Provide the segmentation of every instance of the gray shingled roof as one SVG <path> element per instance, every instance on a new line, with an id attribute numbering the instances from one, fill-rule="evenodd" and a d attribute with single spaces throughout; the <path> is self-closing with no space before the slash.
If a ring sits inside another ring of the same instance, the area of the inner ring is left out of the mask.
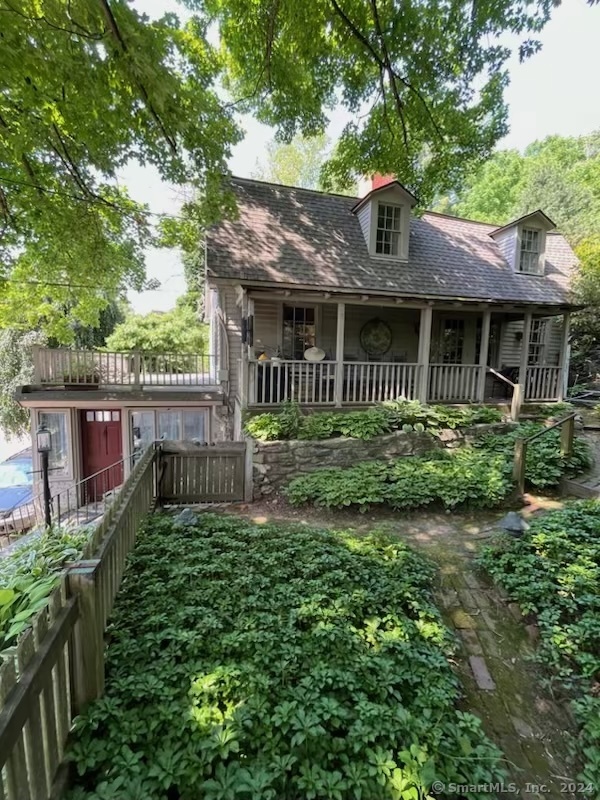
<path id="1" fill-rule="evenodd" d="M 207 268 L 209 276 L 255 283 L 299 285 L 315 288 L 394 293 L 404 296 L 446 297 L 554 305 L 569 303 L 568 285 L 577 260 L 564 237 L 553 232 L 547 235 L 545 274 L 541 276 L 516 274 L 504 259 L 497 243 L 488 235 L 498 227 L 426 212 L 421 218 L 411 218 L 409 262 L 397 262 L 370 256 L 357 218 L 351 211 L 356 199 L 234 177 L 232 184 L 238 202 L 239 218 L 223 221 L 211 229 L 207 237 Z"/>

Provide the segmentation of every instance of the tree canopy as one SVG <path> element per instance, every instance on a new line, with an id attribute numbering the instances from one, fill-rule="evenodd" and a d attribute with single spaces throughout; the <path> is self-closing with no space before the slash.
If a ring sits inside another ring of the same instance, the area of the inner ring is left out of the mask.
<path id="1" fill-rule="evenodd" d="M 297 135 L 289 143 L 272 140 L 267 147 L 267 155 L 265 163 L 258 162 L 253 177 L 262 180 L 310 189 L 316 189 L 320 187 L 320 180 L 321 170 L 326 159 L 330 148 L 330 141 L 324 133 L 319 135 L 307 138 Z"/>
<path id="2" fill-rule="evenodd" d="M 218 97 L 213 85 L 220 69 L 220 59 L 206 39 L 206 23 L 199 15 L 182 25 L 173 13 L 152 21 L 124 0 L 46 0 L 42 5 L 21 0 L 0 0 L 2 15 L 0 62 L 3 86 L 0 101 L 0 324 L 36 328 L 41 324 L 48 334 L 68 342 L 73 330 L 62 310 L 68 304 L 72 318 L 87 326 L 97 324 L 99 311 L 126 286 L 140 289 L 144 283 L 143 247 L 151 241 L 153 217 L 118 184 L 117 172 L 131 159 L 156 167 L 164 180 L 179 184 L 192 182 L 203 187 L 205 197 L 219 199 L 218 189 L 230 146 L 239 136 L 231 111 Z"/>
<path id="3" fill-rule="evenodd" d="M 175 309 L 165 312 L 151 312 L 147 314 L 130 314 L 113 332 L 106 340 L 106 345 L 109 350 L 120 351 L 136 350 L 157 353 L 177 354 L 182 353 L 203 353 L 207 351 L 208 326 L 199 322 L 196 312 L 186 303 L 180 303 Z"/>
<path id="4" fill-rule="evenodd" d="M 268 0 L 207 0 L 207 5 L 220 24 L 223 57 L 227 67 L 228 86 L 262 122 L 275 126 L 278 136 L 287 142 L 298 132 L 308 137 L 324 131 L 328 111 L 339 104 L 353 115 L 324 171 L 325 183 L 350 184 L 357 175 L 377 171 L 399 175 L 404 183 L 427 203 L 435 193 L 457 186 L 474 166 L 488 156 L 507 128 L 507 111 L 502 94 L 508 80 L 506 63 L 511 51 L 498 40 L 506 32 L 523 36 L 519 54 L 524 58 L 534 53 L 540 45 L 530 34 L 536 35 L 549 19 L 555 0 L 502 0 L 472 4 L 431 0 L 399 6 L 391 0 L 315 0 L 272 2 Z"/>
<path id="5" fill-rule="evenodd" d="M 534 37 L 547 21 L 557 0 L 500 0 L 470 4 L 429 0 L 399 6 L 392 0 L 254 0 L 183 0 L 193 14 L 183 24 L 173 13 L 151 20 L 126 0 L 0 0 L 2 15 L 0 61 L 3 89 L 0 98 L 0 325 L 36 329 L 67 342 L 74 332 L 62 309 L 83 326 L 97 325 L 99 312 L 126 287 L 141 288 L 144 283 L 144 247 L 152 240 L 155 217 L 129 197 L 117 173 L 131 160 L 156 167 L 163 180 L 196 186 L 204 202 L 187 205 L 179 235 L 189 246 L 201 223 L 232 207 L 221 190 L 229 149 L 240 137 L 233 111 L 248 110 L 275 128 L 279 139 L 323 134 L 330 109 L 339 104 L 353 115 L 324 170 L 326 186 L 348 186 L 357 175 L 377 171 L 396 174 L 424 200 L 460 184 L 465 173 L 489 154 L 506 129 L 506 108 L 503 98 L 509 49 L 498 42 L 503 33 L 520 35 L 522 58 L 532 54 L 539 46 Z M 208 31 L 212 24 L 220 34 L 220 50 L 210 45 Z M 235 99 L 226 103 L 219 88 L 222 78 Z M 176 225 L 162 241 L 173 244 Z"/>

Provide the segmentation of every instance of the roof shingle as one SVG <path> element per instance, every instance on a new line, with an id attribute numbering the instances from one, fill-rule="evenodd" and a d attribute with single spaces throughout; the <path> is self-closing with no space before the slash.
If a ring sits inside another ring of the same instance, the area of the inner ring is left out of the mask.
<path id="1" fill-rule="evenodd" d="M 551 232 L 547 236 L 545 272 L 542 277 L 515 273 L 503 257 L 497 243 L 488 235 L 498 227 L 427 212 L 420 218 L 411 218 L 408 262 L 395 261 L 370 255 L 357 218 L 351 211 L 357 199 L 234 177 L 232 184 L 238 202 L 239 218 L 222 222 L 210 229 L 207 239 L 207 268 L 209 276 L 257 283 L 299 285 L 307 287 L 393 293 L 403 296 L 455 298 L 555 305 L 570 304 L 569 283 L 578 260 L 562 235 Z"/>

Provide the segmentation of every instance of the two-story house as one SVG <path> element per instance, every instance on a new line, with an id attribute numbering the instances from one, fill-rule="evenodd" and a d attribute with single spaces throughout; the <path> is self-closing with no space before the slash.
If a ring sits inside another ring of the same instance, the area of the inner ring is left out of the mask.
<path id="1" fill-rule="evenodd" d="M 240 216 L 217 224 L 207 237 L 207 291 L 213 309 L 221 309 L 228 331 L 218 345 L 227 348 L 231 366 L 230 399 L 235 409 L 234 435 L 240 436 L 242 410 L 272 407 L 289 398 L 309 407 L 363 406 L 398 396 L 430 402 L 458 403 L 507 401 L 518 384 L 526 401 L 558 401 L 564 396 L 568 364 L 569 315 L 574 306 L 568 289 L 578 260 L 565 239 L 541 209 L 501 227 L 429 212 L 415 216 L 416 198 L 394 179 L 376 175 L 360 199 L 237 178 L 232 181 Z"/>
<path id="2" fill-rule="evenodd" d="M 208 441 L 242 438 L 243 411 L 274 408 L 287 399 L 312 408 L 362 407 L 400 396 L 434 403 L 509 402 L 517 390 L 525 401 L 557 401 L 564 396 L 568 363 L 569 313 L 574 307 L 568 290 L 577 261 L 567 242 L 541 210 L 500 227 L 429 212 L 415 216 L 416 198 L 394 179 L 377 176 L 359 199 L 238 178 L 231 179 L 238 206 L 238 217 L 222 221 L 208 232 L 206 242 L 206 313 L 211 326 L 211 354 L 94 353 L 62 349 L 37 351 L 33 384 L 22 388 L 17 399 L 32 411 L 32 431 L 44 422 L 53 431 L 52 484 L 64 486 L 85 478 L 122 459 L 125 472 L 136 452 L 156 438 Z"/>

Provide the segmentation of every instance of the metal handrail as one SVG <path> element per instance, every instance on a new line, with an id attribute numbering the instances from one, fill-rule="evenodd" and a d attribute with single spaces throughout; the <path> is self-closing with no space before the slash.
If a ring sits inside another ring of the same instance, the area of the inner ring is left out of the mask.
<path id="1" fill-rule="evenodd" d="M 76 525 L 88 523 L 102 516 L 107 506 L 107 495 L 118 488 L 109 489 L 111 473 L 121 470 L 121 484 L 126 479 L 126 472 L 130 472 L 136 462 L 140 457 L 141 453 L 135 453 L 123 458 L 51 496 L 50 501 L 53 523 L 57 525 L 66 520 Z M 44 522 L 43 498 L 39 493 L 28 503 L 15 509 L 12 513 L 0 518 L 0 537 L 5 537 L 8 543 Z M 104 490 L 88 492 L 88 488 L 99 482 L 104 485 Z M 150 446 L 155 447 L 154 441 Z M 84 502 L 89 498 L 91 502 Z"/>

